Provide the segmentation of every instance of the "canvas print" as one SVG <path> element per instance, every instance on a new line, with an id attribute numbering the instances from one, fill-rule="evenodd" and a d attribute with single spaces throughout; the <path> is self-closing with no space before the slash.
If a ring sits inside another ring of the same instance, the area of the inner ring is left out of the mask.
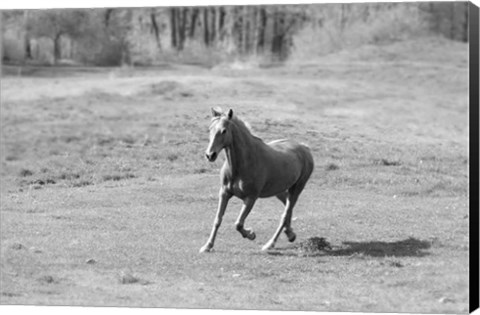
<path id="1" fill-rule="evenodd" d="M 469 310 L 469 126 L 468 122 L 469 90 L 469 2 L 414 2 L 406 3 L 320 3 L 314 4 L 16 10 L 1 11 L 1 206 L 0 305 L 49 305 L 361 312 L 460 313 Z"/>

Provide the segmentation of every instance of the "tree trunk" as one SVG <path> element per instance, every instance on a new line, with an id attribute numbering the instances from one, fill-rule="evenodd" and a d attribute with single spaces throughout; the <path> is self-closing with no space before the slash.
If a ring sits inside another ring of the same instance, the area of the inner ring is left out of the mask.
<path id="1" fill-rule="evenodd" d="M 434 2 L 430 2 L 429 5 L 430 9 L 430 13 L 433 18 L 432 27 L 432 28 L 436 33 L 440 33 L 441 31 L 441 26 L 440 28 L 441 23 L 440 18 L 441 20 L 441 16 L 439 11 L 438 13 Z"/>
<path id="2" fill-rule="evenodd" d="M 289 25 L 286 25 L 287 19 L 287 13 L 284 11 L 276 11 L 274 17 L 274 29 L 271 47 L 271 51 L 274 56 L 280 60 L 284 60 L 288 55 L 292 38 L 291 37 L 291 30 L 295 24 L 295 20 L 291 18 Z"/>
<path id="3" fill-rule="evenodd" d="M 30 38 L 28 28 L 28 10 L 24 10 L 23 20 L 24 26 L 23 24 L 24 30 L 24 55 L 23 62 L 27 61 L 25 60 L 27 59 L 31 59 L 32 57 L 30 42 Z"/>
<path id="4" fill-rule="evenodd" d="M 171 45 L 173 48 L 177 48 L 178 43 L 177 42 L 177 19 L 176 8 L 171 8 L 170 11 L 170 19 L 171 39 Z"/>
<path id="5" fill-rule="evenodd" d="M 365 3 L 364 6 L 364 8 L 362 16 L 363 22 L 365 22 L 369 19 L 370 13 L 370 5 L 367 3 Z"/>
<path id="6" fill-rule="evenodd" d="M 113 9 L 107 9 L 105 12 L 104 18 L 104 22 L 105 26 L 106 27 L 108 28 L 111 16 L 113 12 Z"/>
<path id="7" fill-rule="evenodd" d="M 210 40 L 209 42 L 210 37 L 209 26 L 209 13 L 208 15 L 209 9 L 210 8 L 206 7 L 203 10 L 203 19 L 204 37 L 204 42 L 206 46 L 209 46 L 210 44 Z"/>
<path id="8" fill-rule="evenodd" d="M 224 37 L 224 29 L 226 16 L 226 12 L 224 8 L 223 7 L 219 7 L 218 22 L 219 41 L 223 41 Z"/>
<path id="9" fill-rule="evenodd" d="M 151 12 L 150 16 L 153 30 L 155 35 L 155 37 L 157 44 L 157 46 L 160 50 L 161 48 L 160 33 L 158 24 L 156 20 L 155 12 Z"/>
<path id="10" fill-rule="evenodd" d="M 248 49 L 248 6 L 244 5 L 246 6 L 243 6 L 242 19 L 242 53 L 246 54 Z"/>
<path id="11" fill-rule="evenodd" d="M 4 46 L 3 40 L 0 40 L 0 65 L 2 64 L 3 64 L 3 48 L 4 50 L 3 44 Z M 3 37 L 3 14 L 4 13 L 0 12 L 0 33 Z M 0 79 L 2 76 L 2 67 L 0 66 Z"/>
<path id="12" fill-rule="evenodd" d="M 183 50 L 186 36 L 186 26 L 188 10 L 187 8 L 180 9 L 178 9 L 177 12 L 178 16 L 177 17 L 177 21 L 178 27 L 177 25 L 178 35 L 178 42 L 177 40 L 178 48 L 179 50 Z"/>
<path id="13" fill-rule="evenodd" d="M 265 35 L 267 23 L 267 14 L 266 10 L 263 6 L 260 10 L 260 24 L 258 30 L 257 49 L 257 53 L 261 53 L 264 51 L 265 41 Z"/>
<path id="14" fill-rule="evenodd" d="M 348 19 L 348 4 L 341 4 L 341 14 L 340 25 L 340 29 L 343 33 L 344 28 L 345 29 Z"/>
<path id="15" fill-rule="evenodd" d="M 462 5 L 464 5 L 464 23 L 463 28 L 462 41 L 464 42 L 468 42 L 469 30 L 468 31 L 469 21 L 469 2 L 466 2 Z"/>
<path id="16" fill-rule="evenodd" d="M 252 38 L 250 44 L 251 48 L 250 49 L 252 53 L 256 54 L 257 52 L 257 46 L 259 34 L 258 22 L 258 18 L 259 14 L 258 6 L 253 6 L 252 8 L 251 23 L 251 31 L 252 35 L 251 36 Z"/>
<path id="17" fill-rule="evenodd" d="M 25 38 L 25 59 L 33 59 L 29 36 L 27 35 Z"/>
<path id="18" fill-rule="evenodd" d="M 272 34 L 271 51 L 274 55 L 277 49 L 277 39 L 276 41 L 278 30 L 278 15 L 276 7 L 275 10 L 273 14 L 273 25 Z"/>
<path id="19" fill-rule="evenodd" d="M 57 34 L 56 34 L 53 40 L 54 42 L 54 64 L 56 65 L 61 57 L 61 50 L 60 41 L 62 34 L 63 33 L 59 33 Z"/>
<path id="20" fill-rule="evenodd" d="M 228 54 L 236 51 L 236 42 L 234 32 L 236 21 L 235 7 L 227 7 L 222 10 L 224 12 L 223 17 L 223 23 L 221 20 L 222 36 L 222 44 Z"/>
<path id="21" fill-rule="evenodd" d="M 209 38 L 210 36 L 209 41 L 210 43 L 214 43 L 216 38 L 216 9 L 215 7 L 211 7 L 210 9 L 211 11 L 209 31 L 210 30 Z"/>
<path id="22" fill-rule="evenodd" d="M 276 10 L 274 14 L 274 18 L 273 35 L 272 42 L 271 51 L 275 56 L 280 57 L 281 55 L 284 38 L 283 29 L 283 20 L 282 13 L 277 10 Z"/>
<path id="23" fill-rule="evenodd" d="M 451 3 L 450 18 L 450 39 L 454 40 L 456 36 L 455 31 L 455 11 L 456 5 L 455 7 L 455 2 L 453 2 Z"/>
<path id="24" fill-rule="evenodd" d="M 199 13 L 199 9 L 194 7 L 191 16 L 191 20 L 189 34 L 189 38 L 192 39 L 193 39 L 195 35 L 195 31 L 198 17 Z"/>

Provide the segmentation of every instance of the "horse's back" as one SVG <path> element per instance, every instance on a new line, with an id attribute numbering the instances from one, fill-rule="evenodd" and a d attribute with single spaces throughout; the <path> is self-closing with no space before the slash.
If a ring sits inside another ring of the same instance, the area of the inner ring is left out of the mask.
<path id="1" fill-rule="evenodd" d="M 294 141 L 286 139 L 281 139 L 279 140 L 275 140 L 268 143 L 267 144 L 270 148 L 277 152 L 281 154 L 288 154 L 297 156 L 306 163 L 311 164 L 313 168 L 313 157 L 310 149 L 308 145 Z"/>
<path id="2" fill-rule="evenodd" d="M 282 140 L 277 140 L 267 143 L 267 144 L 270 149 L 272 157 L 272 161 L 276 161 L 277 163 L 273 162 L 271 165 L 278 173 L 291 172 L 295 173 L 296 181 L 301 179 L 306 182 L 313 171 L 314 165 L 314 161 L 310 149 L 307 145 L 294 141 L 286 139 L 280 139 Z M 274 166 L 276 163 L 277 167 Z"/>

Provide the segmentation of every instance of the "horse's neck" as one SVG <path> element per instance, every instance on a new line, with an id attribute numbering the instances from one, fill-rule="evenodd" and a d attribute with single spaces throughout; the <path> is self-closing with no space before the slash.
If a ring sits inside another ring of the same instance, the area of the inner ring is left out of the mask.
<path id="1" fill-rule="evenodd" d="M 233 138 L 231 145 L 225 148 L 227 157 L 227 161 L 231 169 L 232 177 L 236 177 L 240 175 L 247 169 L 254 169 L 255 165 L 254 165 L 256 146 L 257 144 L 255 140 L 252 135 L 245 131 L 240 130 L 238 126 L 235 127 Z"/>

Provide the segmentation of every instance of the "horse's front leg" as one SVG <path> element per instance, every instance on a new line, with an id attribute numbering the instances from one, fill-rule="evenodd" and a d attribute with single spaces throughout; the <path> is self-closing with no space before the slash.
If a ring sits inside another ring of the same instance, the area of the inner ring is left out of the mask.
<path id="1" fill-rule="evenodd" d="M 200 250 L 200 253 L 205 252 L 209 252 L 213 247 L 217 232 L 221 224 L 224 213 L 227 206 L 228 202 L 232 196 L 232 195 L 225 190 L 222 186 L 219 193 L 219 201 L 216 216 L 211 233 L 207 242 Z"/>
<path id="2" fill-rule="evenodd" d="M 250 240 L 254 240 L 256 236 L 252 229 L 245 229 L 244 226 L 244 222 L 246 218 L 255 204 L 256 198 L 250 197 L 245 199 L 244 200 L 244 205 L 243 205 L 239 216 L 235 224 L 236 228 L 244 238 L 248 238 Z"/>

